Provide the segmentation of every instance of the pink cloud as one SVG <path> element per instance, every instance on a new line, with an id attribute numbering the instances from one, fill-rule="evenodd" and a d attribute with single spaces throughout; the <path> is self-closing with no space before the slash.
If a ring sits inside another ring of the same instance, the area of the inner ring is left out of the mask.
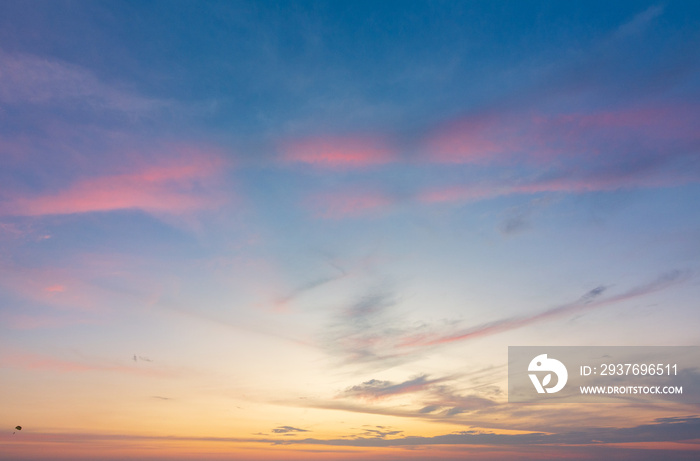
<path id="1" fill-rule="evenodd" d="M 519 136 L 514 130 L 515 125 L 501 117 L 489 116 L 475 116 L 453 121 L 440 127 L 429 136 L 425 144 L 430 160 L 439 163 L 489 163 L 509 158 L 516 147 Z"/>
<path id="2" fill-rule="evenodd" d="M 0 265 L 1 287 L 21 298 L 45 306 L 49 306 L 57 311 L 90 312 L 96 313 L 105 310 L 100 304 L 95 288 L 88 283 L 64 269 L 44 268 L 31 268 Z"/>
<path id="3" fill-rule="evenodd" d="M 521 194 L 527 195 L 546 192 L 579 193 L 646 188 L 668 187 L 682 185 L 696 180 L 690 177 L 684 177 L 677 175 L 652 176 L 646 175 L 633 176 L 626 174 L 608 174 L 608 175 L 592 176 L 584 178 L 568 177 L 517 184 L 497 183 L 485 184 L 463 185 L 429 188 L 419 193 L 417 197 L 420 202 L 429 203 L 469 202 L 489 199 L 502 196 Z"/>
<path id="4" fill-rule="evenodd" d="M 0 289 L 11 296 L 8 306 L 0 312 L 0 324 L 6 328 L 18 330 L 57 328 L 74 325 L 102 323 L 112 315 L 114 303 L 124 302 L 124 295 L 111 289 L 106 289 L 92 282 L 108 276 L 113 282 L 122 277 L 119 273 L 81 262 L 65 267 L 28 267 L 5 263 L 0 263 Z"/>
<path id="5" fill-rule="evenodd" d="M 58 328 L 70 325 L 99 324 L 109 320 L 117 311 L 122 312 L 125 305 L 132 306 L 151 305 L 157 301 L 163 288 L 161 278 L 143 279 L 143 267 L 153 268 L 152 263 L 146 258 L 130 255 L 91 254 L 87 253 L 63 261 L 60 267 L 32 267 L 0 262 L 0 290 L 11 296 L 5 310 L 0 310 L 0 325 L 16 330 Z M 102 285 L 104 280 L 110 280 L 109 288 Z M 128 293 L 118 287 L 129 286 Z"/>
<path id="6" fill-rule="evenodd" d="M 642 129 L 649 129 L 653 131 L 645 131 L 645 135 L 683 137 L 700 137 L 692 125 L 693 114 L 697 110 L 689 105 L 643 107 L 585 113 L 562 114 L 549 117 L 534 117 L 534 123 L 539 124 L 545 124 L 555 128 L 567 125 L 578 129 L 609 128 L 619 129 L 623 128 Z"/>
<path id="7" fill-rule="evenodd" d="M 482 200 L 512 193 L 512 187 L 492 185 L 474 184 L 476 185 L 466 185 L 428 188 L 418 194 L 418 201 L 426 203 L 463 202 Z"/>
<path id="8" fill-rule="evenodd" d="M 394 200 L 388 196 L 380 192 L 368 191 L 344 191 L 335 193 L 319 194 L 312 197 L 306 201 L 307 206 L 316 217 L 328 219 L 339 219 L 351 217 L 355 217 L 378 212 L 387 208 L 393 204 Z"/>
<path id="9" fill-rule="evenodd" d="M 58 284 L 55 284 L 44 288 L 44 291 L 54 293 L 60 293 L 66 291 L 66 287 L 62 285 Z"/>
<path id="10" fill-rule="evenodd" d="M 337 169 L 356 169 L 387 164 L 396 160 L 395 152 L 389 147 L 387 143 L 377 138 L 367 137 L 317 137 L 285 142 L 282 148 L 282 160 L 291 163 L 302 163 L 322 168 Z"/>
<path id="11" fill-rule="evenodd" d="M 201 151 L 185 146 L 175 146 L 170 159 L 156 161 L 151 164 L 135 164 L 128 172 L 89 178 L 76 181 L 68 187 L 55 193 L 33 196 L 17 197 L 0 205 L 0 215 L 33 216 L 81 213 L 130 209 L 139 209 L 151 213 L 181 214 L 203 209 L 213 208 L 223 203 L 223 198 L 210 189 L 225 163 L 220 156 L 211 152 Z"/>
<path id="12" fill-rule="evenodd" d="M 439 163 L 494 164 L 525 162 L 539 163 L 559 158 L 570 158 L 581 157 L 588 162 L 592 156 L 608 152 L 613 158 L 636 153 L 639 145 L 660 155 L 667 155 L 669 148 L 676 148 L 679 143 L 693 143 L 700 139 L 697 129 L 698 109 L 684 104 L 666 107 L 647 106 L 643 107 L 549 115 L 533 113 L 505 113 L 497 115 L 472 116 L 448 122 L 434 130 L 422 144 L 428 161 Z"/>

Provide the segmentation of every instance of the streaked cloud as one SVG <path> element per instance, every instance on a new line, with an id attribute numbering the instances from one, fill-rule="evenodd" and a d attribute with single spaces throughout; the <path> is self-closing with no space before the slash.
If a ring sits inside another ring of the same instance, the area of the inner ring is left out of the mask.
<path id="1" fill-rule="evenodd" d="M 377 291 L 364 296 L 340 311 L 324 331 L 322 342 L 325 351 L 340 358 L 343 363 L 358 363 L 370 366 L 377 366 L 381 367 L 399 363 L 405 359 L 397 348 L 396 340 L 403 335 L 405 326 L 390 311 L 397 303 L 394 293 Z"/>
<path id="2" fill-rule="evenodd" d="M 405 347 L 429 346 L 466 340 L 499 333 L 531 325 L 539 322 L 603 307 L 612 304 L 632 299 L 669 288 L 674 285 L 688 280 L 690 274 L 682 271 L 673 271 L 661 275 L 655 280 L 649 283 L 635 287 L 619 294 L 605 298 L 601 296 L 607 289 L 602 286 L 589 291 L 576 301 L 539 312 L 532 315 L 502 319 L 471 327 L 444 335 L 418 335 L 406 337 L 400 346 Z"/>
<path id="3" fill-rule="evenodd" d="M 516 150 L 524 134 L 519 131 L 518 126 L 507 120 L 502 116 L 485 114 L 472 116 L 461 119 L 450 121 L 435 130 L 425 141 L 425 149 L 430 161 L 445 163 L 462 163 L 479 164 L 511 162 Z"/>
<path id="4" fill-rule="evenodd" d="M 86 441 L 105 440 L 161 440 L 226 442 L 253 442 L 277 444 L 281 443 L 290 444 L 368 447 L 416 447 L 434 445 L 482 445 L 495 447 L 541 445 L 588 445 L 625 444 L 656 442 L 693 441 L 697 439 L 697 432 L 700 428 L 700 418 L 694 416 L 661 418 L 635 426 L 614 428 L 589 426 L 573 430 L 550 433 L 533 432 L 527 433 L 502 433 L 479 430 L 467 430 L 432 436 L 405 436 L 389 438 L 381 435 L 365 437 L 319 438 L 287 439 L 282 440 L 260 437 L 222 437 L 160 436 L 113 434 L 69 434 L 45 434 L 37 433 L 35 437 L 45 436 L 73 440 L 81 439 Z M 289 426 L 281 426 L 283 430 L 288 427 L 295 431 L 300 430 Z"/>
<path id="5" fill-rule="evenodd" d="M 396 297 L 389 293 L 375 293 L 362 298 L 342 311 L 328 330 L 324 345 L 325 352 L 340 356 L 345 363 L 363 364 L 370 367 L 387 368 L 403 362 L 414 360 L 432 348 L 452 343 L 498 334 L 543 322 L 583 313 L 665 290 L 690 279 L 692 275 L 689 271 L 674 270 L 663 274 L 653 281 L 633 287 L 619 294 L 604 296 L 609 290 L 606 286 L 598 286 L 583 294 L 578 300 L 530 314 L 503 318 L 461 329 L 458 322 L 446 322 L 442 325 L 423 323 L 409 324 L 398 315 Z M 359 395 L 378 396 L 386 388 L 391 391 L 393 384 L 380 381 L 372 381 L 354 389 Z"/>
<path id="6" fill-rule="evenodd" d="M 0 2 L 0 360 L 5 428 L 23 424 L 23 433 L 0 432 L 1 458 L 124 458 L 435 459 L 697 459 L 699 406 L 660 397 L 652 404 L 630 399 L 603 413 L 594 405 L 517 405 L 506 402 L 507 342 L 535 344 L 546 338 L 564 345 L 587 344 L 612 331 L 618 343 L 696 344 L 697 334 L 700 166 L 699 5 L 686 3 L 521 5 L 486 2 L 412 2 L 376 7 L 357 2 L 316 4 L 243 1 L 195 6 L 162 2 Z M 697 368 L 677 374 L 679 386 L 697 386 L 700 376 Z"/>
<path id="7" fill-rule="evenodd" d="M 375 214 L 385 210 L 395 203 L 395 199 L 388 195 L 378 190 L 349 189 L 347 190 L 315 194 L 305 200 L 305 206 L 315 217 L 325 219 L 339 219 L 366 216 Z"/>
<path id="8" fill-rule="evenodd" d="M 77 180 L 65 189 L 49 193 L 15 197 L 0 203 L 0 215 L 11 216 L 36 216 L 70 214 L 136 209 L 151 213 L 182 214 L 204 209 L 211 209 L 223 204 L 226 198 L 213 190 L 211 186 L 216 180 L 226 163 L 221 156 L 216 153 L 194 149 L 189 146 L 172 146 L 172 157 L 149 164 L 128 166 L 124 173 L 81 179 Z"/>
<path id="9" fill-rule="evenodd" d="M 316 218 L 339 219 L 372 216 L 395 207 L 399 202 L 428 204 L 476 202 L 506 196 L 545 194 L 582 194 L 595 192 L 676 187 L 700 182 L 700 166 L 694 153 L 700 146 L 700 137 L 694 127 L 700 119 L 700 107 L 689 103 L 661 104 L 641 103 L 639 105 L 592 109 L 584 111 L 546 113 L 536 109 L 515 111 L 505 109 L 477 114 L 446 121 L 424 135 L 413 155 L 395 159 L 397 164 L 411 173 L 416 183 L 390 187 L 371 179 L 362 181 L 362 186 L 339 188 L 317 192 L 305 200 L 304 205 Z M 436 171 L 449 167 L 453 170 L 436 182 Z M 454 181 L 459 171 L 466 180 Z M 385 192 L 398 189 L 400 194 Z"/>
<path id="10" fill-rule="evenodd" d="M 26 54 L 8 53 L 0 51 L 0 103 L 16 105 L 25 104 L 83 104 L 85 109 L 96 110 L 112 110 L 133 114 L 143 113 L 165 106 L 165 102 L 140 96 L 128 91 L 110 86 L 102 82 L 88 69 L 57 59 Z"/>
<path id="11" fill-rule="evenodd" d="M 631 36 L 640 33 L 649 27 L 654 20 L 663 14 L 664 10 L 664 4 L 659 5 L 654 5 L 650 6 L 645 10 L 637 14 L 629 21 L 619 26 L 615 34 L 618 38 L 621 37 Z"/>
<path id="12" fill-rule="evenodd" d="M 396 154 L 386 141 L 368 136 L 344 137 L 314 137 L 287 141 L 282 144 L 282 162 L 306 164 L 314 167 L 337 170 L 345 170 L 360 169 L 387 164 L 396 160 Z"/>
<path id="13" fill-rule="evenodd" d="M 272 429 L 271 432 L 277 434 L 286 434 L 291 433 L 306 432 L 310 432 L 307 430 L 298 428 L 290 426 L 279 426 L 279 427 Z"/>
<path id="14" fill-rule="evenodd" d="M 0 356 L 0 363 L 4 367 L 26 370 L 59 372 L 64 373 L 87 372 L 104 372 L 130 374 L 166 378 L 173 378 L 177 373 L 172 370 L 151 367 L 147 368 L 132 366 L 125 364 L 103 360 L 99 363 L 95 360 L 90 361 L 84 360 L 68 360 L 47 355 L 21 351 L 5 351 Z"/>
<path id="15" fill-rule="evenodd" d="M 586 174 L 582 177 L 576 177 L 576 171 L 565 171 L 560 173 L 555 173 L 553 178 L 545 178 L 531 182 L 519 180 L 504 182 L 499 182 L 427 188 L 417 195 L 418 201 L 425 203 L 471 202 L 512 195 L 530 195 L 546 193 L 579 194 L 593 192 L 606 192 L 650 188 L 673 187 L 700 181 L 691 174 L 684 174 L 656 176 L 652 173 L 646 174 L 627 171 L 614 171 Z"/>
<path id="16" fill-rule="evenodd" d="M 438 127 L 425 140 L 424 152 L 428 160 L 433 162 L 463 164 L 532 164 L 539 165 L 557 158 L 563 167 L 569 162 L 577 161 L 590 165 L 614 164 L 616 160 L 632 155 L 645 157 L 654 156 L 664 156 L 663 160 L 670 161 L 675 157 L 690 155 L 687 148 L 696 147 L 700 139 L 692 126 L 700 117 L 698 106 L 686 104 L 666 105 L 648 105 L 633 107 L 623 107 L 576 112 L 543 113 L 533 109 L 521 112 L 503 110 L 494 114 L 487 113 L 474 115 L 449 121 Z"/>
<path id="17" fill-rule="evenodd" d="M 482 392 L 477 392 L 473 389 L 468 390 L 466 394 L 457 389 L 458 376 L 449 376 L 430 379 L 428 375 L 423 374 L 399 383 L 389 381 L 373 379 L 348 388 L 336 396 L 336 399 L 356 401 L 352 403 L 346 403 L 343 408 L 348 409 L 348 405 L 356 406 L 355 411 L 362 412 L 366 411 L 367 405 L 359 402 L 369 403 L 375 407 L 375 411 L 384 411 L 388 414 L 392 414 L 396 409 L 396 405 L 392 403 L 392 398 L 400 396 L 409 397 L 412 403 L 408 404 L 403 400 L 399 408 L 404 417 L 406 412 L 411 412 L 414 417 L 421 417 L 433 420 L 439 419 L 450 420 L 453 416 L 463 413 L 469 413 L 496 405 L 494 400 Z"/>
<path id="18" fill-rule="evenodd" d="M 440 382 L 444 382 L 447 378 L 430 379 L 425 375 L 421 375 L 417 377 L 400 383 L 395 383 L 388 381 L 382 381 L 374 379 L 365 382 L 359 385 L 352 386 L 341 393 L 339 396 L 357 398 L 371 401 L 383 399 L 397 395 L 422 391 Z"/>
<path id="19" fill-rule="evenodd" d="M 404 432 L 400 430 L 394 430 L 390 427 L 382 426 L 375 426 L 365 425 L 363 430 L 360 434 L 354 437 L 373 437 L 384 438 L 398 435 Z"/>

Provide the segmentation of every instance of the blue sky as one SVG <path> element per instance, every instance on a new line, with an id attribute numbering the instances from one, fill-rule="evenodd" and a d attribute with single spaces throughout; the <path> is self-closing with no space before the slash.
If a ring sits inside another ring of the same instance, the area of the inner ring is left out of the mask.
<path id="1" fill-rule="evenodd" d="M 111 458 L 223 459 L 233 453 L 253 459 L 342 458 L 489 459 L 582 457 L 586 459 L 693 459 L 698 445 L 684 435 L 696 428 L 698 408 L 671 404 L 622 405 L 603 417 L 593 405 L 574 405 L 565 412 L 546 405 L 522 407 L 506 402 L 508 345 L 698 345 L 699 181 L 700 5 L 685 2 L 78 2 L 4 2 L 0 7 L 0 365 L 2 421 L 9 429 L 22 422 L 22 438 L 3 434 L 11 449 L 2 459 L 90 459 L 105 445 Z M 161 447 L 161 455 L 146 454 L 149 443 Z"/>

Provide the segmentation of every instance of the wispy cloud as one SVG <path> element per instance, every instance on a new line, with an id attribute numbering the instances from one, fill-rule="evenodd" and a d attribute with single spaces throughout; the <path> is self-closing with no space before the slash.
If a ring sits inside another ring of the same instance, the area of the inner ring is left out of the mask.
<path id="1" fill-rule="evenodd" d="M 512 207 L 505 211 L 505 215 L 503 220 L 499 226 L 500 231 L 505 235 L 514 235 L 528 230 L 531 226 L 532 218 L 540 212 L 544 208 L 553 201 L 548 197 L 539 197 L 530 200 L 525 204 Z"/>
<path id="2" fill-rule="evenodd" d="M 100 296 L 100 291 L 70 270 L 63 268 L 34 268 L 8 264 L 0 264 L 0 287 L 20 299 L 38 307 L 50 308 L 54 313 L 97 314 L 104 312 L 106 308 L 99 302 Z M 10 317 L 16 314 L 28 316 L 33 310 L 7 306 L 1 313 Z"/>
<path id="3" fill-rule="evenodd" d="M 395 201 L 392 197 L 378 190 L 364 190 L 360 189 L 354 190 L 349 189 L 340 191 L 321 193 L 316 194 L 308 198 L 305 202 L 306 207 L 316 218 L 331 219 L 340 219 L 352 217 L 357 217 L 376 214 L 389 208 Z"/>
<path id="4" fill-rule="evenodd" d="M 656 18 L 662 15 L 665 9 L 663 5 L 653 5 L 634 16 L 631 20 L 619 26 L 615 34 L 618 37 L 624 37 L 634 35 L 640 33 L 649 27 Z"/>
<path id="5" fill-rule="evenodd" d="M 630 171 L 620 171 L 616 168 L 612 170 L 578 176 L 574 171 L 564 171 L 556 173 L 554 178 L 544 178 L 533 181 L 514 180 L 510 181 L 428 188 L 420 192 L 417 197 L 420 202 L 427 203 L 471 202 L 511 195 L 531 195 L 543 193 L 571 193 L 578 194 L 592 192 L 610 191 L 679 186 L 698 181 L 692 174 L 664 175 L 658 176 L 651 172 L 647 174 Z"/>
<path id="6" fill-rule="evenodd" d="M 361 298 L 341 311 L 334 319 L 332 324 L 324 330 L 323 345 L 328 353 L 339 356 L 344 363 L 360 363 L 370 367 L 377 366 L 382 367 L 399 363 L 405 359 L 401 351 L 397 350 L 397 339 L 404 335 L 405 324 L 391 314 L 391 310 L 397 303 L 395 296 L 391 293 L 384 291 L 377 291 Z"/>
<path id="7" fill-rule="evenodd" d="M 310 432 L 307 430 L 298 428 L 290 426 L 279 426 L 279 427 L 272 429 L 271 432 L 278 434 L 296 433 L 301 432 Z"/>
<path id="8" fill-rule="evenodd" d="M 695 440 L 700 429 L 700 418 L 696 417 L 662 418 L 652 422 L 631 427 L 614 428 L 602 427 L 583 427 L 579 429 L 554 433 L 539 433 L 509 434 L 475 430 L 463 431 L 429 437 L 409 436 L 393 438 L 373 437 L 362 437 L 351 439 L 299 439 L 288 442 L 297 444 L 301 443 L 312 444 L 371 447 L 449 445 L 522 446 L 548 444 L 577 445 L 588 445 L 624 443 L 661 442 Z"/>
<path id="9" fill-rule="evenodd" d="M 341 397 L 349 397 L 362 399 L 372 401 L 383 399 L 397 395 L 419 392 L 433 386 L 437 383 L 443 382 L 448 378 L 428 379 L 428 375 L 421 375 L 401 383 L 395 383 L 388 381 L 384 381 L 373 379 L 347 389 L 340 394 Z"/>
<path id="10" fill-rule="evenodd" d="M 144 165 L 135 165 L 130 167 L 130 171 L 124 173 L 77 180 L 67 188 L 55 192 L 29 196 L 18 196 L 0 203 L 0 215 L 11 216 L 35 216 L 69 214 L 132 209 L 137 209 L 151 213 L 180 214 L 217 207 L 223 203 L 224 198 L 210 187 L 219 175 L 225 163 L 222 157 L 216 153 L 194 149 L 188 146 L 172 146 L 171 158 Z"/>
<path id="11" fill-rule="evenodd" d="M 112 110 L 132 114 L 144 113 L 165 106 L 165 102 L 142 97 L 121 89 L 117 89 L 102 82 L 90 71 L 82 67 L 56 59 L 24 54 L 11 54 L 0 51 L 0 102 L 6 104 L 50 104 L 59 103 L 82 104 L 87 108 L 93 110 Z"/>
<path id="12" fill-rule="evenodd" d="M 413 154 L 399 160 L 403 168 L 414 171 L 417 183 L 392 189 L 385 184 L 368 183 L 364 186 L 316 192 L 303 203 L 316 217 L 338 219 L 377 215 L 396 206 L 400 202 L 424 203 L 473 202 L 514 195 L 557 194 L 581 194 L 595 192 L 673 187 L 700 182 L 700 168 L 695 153 L 700 146 L 700 138 L 695 127 L 700 119 L 700 108 L 692 103 L 659 104 L 641 103 L 635 106 L 610 107 L 564 112 L 507 109 L 488 111 L 446 121 L 427 132 L 412 150 Z M 431 171 L 445 172 L 450 167 L 450 174 L 440 174 L 440 181 L 431 180 Z M 385 191 L 399 189 L 403 191 L 399 196 Z M 445 179 L 459 177 L 455 172 L 462 172 L 463 180 Z"/>
<path id="13" fill-rule="evenodd" d="M 609 289 L 605 286 L 599 286 L 583 294 L 578 300 L 530 314 L 504 318 L 465 328 L 459 328 L 460 322 L 446 322 L 440 326 L 417 322 L 411 325 L 392 311 L 399 303 L 393 295 L 386 293 L 375 293 L 362 298 L 341 312 L 328 330 L 323 346 L 328 353 L 340 356 L 345 363 L 362 364 L 369 367 L 386 368 L 418 357 L 435 347 L 497 334 L 605 307 L 660 291 L 688 280 L 691 276 L 691 272 L 676 270 L 661 275 L 653 281 L 637 286 L 615 295 L 605 296 Z M 348 391 L 359 395 L 378 396 L 384 390 L 391 390 L 393 385 L 382 381 L 372 381 Z M 420 384 L 420 377 L 416 380 L 415 385 Z"/>
<path id="14" fill-rule="evenodd" d="M 286 294 L 275 299 L 274 302 L 275 307 L 279 309 L 283 309 L 288 306 L 288 304 L 304 294 L 325 285 L 342 279 L 348 276 L 348 271 L 329 261 L 329 266 L 333 268 L 337 273 L 336 274 L 317 278 L 301 285 L 295 288 Z"/>
<path id="15" fill-rule="evenodd" d="M 376 409 L 383 408 L 388 414 L 392 414 L 391 398 L 398 396 L 410 397 L 412 404 L 401 404 L 402 412 L 410 411 L 414 417 L 421 417 L 433 420 L 439 418 L 447 420 L 456 415 L 494 406 L 497 402 L 473 391 L 466 394 L 457 390 L 455 386 L 456 377 L 443 377 L 431 379 L 426 374 L 398 383 L 374 379 L 365 382 L 348 388 L 335 397 L 339 399 L 371 403 Z M 362 404 L 357 405 L 353 402 L 348 405 L 357 406 L 356 411 L 364 412 L 366 406 Z"/>
<path id="16" fill-rule="evenodd" d="M 463 413 L 468 413 L 486 408 L 492 407 L 497 404 L 492 398 L 488 398 L 473 392 L 467 395 L 461 394 L 448 385 L 439 385 L 432 388 L 428 396 L 422 404 L 423 405 L 419 412 L 423 414 L 441 414 L 448 418 Z"/>
<path id="17" fill-rule="evenodd" d="M 399 435 L 405 431 L 399 430 L 394 430 L 393 428 L 384 426 L 373 426 L 365 425 L 365 427 L 359 435 L 355 436 L 348 436 L 351 437 L 367 437 L 386 438 L 392 436 Z"/>
<path id="18" fill-rule="evenodd" d="M 680 271 L 673 271 L 662 275 L 652 282 L 635 287 L 623 293 L 605 298 L 602 296 L 607 287 L 601 286 L 589 291 L 578 300 L 574 302 L 558 306 L 532 315 L 507 318 L 471 327 L 448 334 L 442 335 L 418 335 L 406 337 L 401 346 L 408 347 L 429 346 L 466 340 L 489 335 L 496 334 L 530 325 L 540 322 L 599 308 L 616 303 L 632 299 L 668 288 L 673 285 L 689 279 L 689 273 Z"/>
<path id="19" fill-rule="evenodd" d="M 426 159 L 433 162 L 471 164 L 512 164 L 533 163 L 539 165 L 557 158 L 560 162 L 578 160 L 588 164 L 599 165 L 630 155 L 688 155 L 687 148 L 696 145 L 700 139 L 693 127 L 693 120 L 698 120 L 698 107 L 686 104 L 661 106 L 647 105 L 640 106 L 553 114 L 533 111 L 524 112 L 504 111 L 494 114 L 475 115 L 447 122 L 426 137 L 424 149 Z"/>
<path id="20" fill-rule="evenodd" d="M 424 148 L 430 161 L 442 163 L 460 163 L 481 164 L 511 162 L 519 147 L 519 143 L 522 139 L 521 128 L 503 115 L 487 114 L 480 114 L 449 121 L 433 131 L 424 142 Z"/>
<path id="21" fill-rule="evenodd" d="M 286 141 L 282 146 L 282 162 L 307 164 L 319 168 L 339 170 L 360 169 L 387 164 L 396 160 L 396 154 L 387 142 L 375 137 L 363 136 L 347 137 L 316 137 Z"/>
<path id="22" fill-rule="evenodd" d="M 118 434 L 81 434 L 75 433 L 61 434 L 54 433 L 48 434 L 34 433 L 33 437 L 46 440 L 56 439 L 64 441 L 133 440 L 201 441 L 226 443 L 235 442 L 252 442 L 278 444 L 341 446 L 360 447 L 415 447 L 435 445 L 477 445 L 497 447 L 522 447 L 534 445 L 573 445 L 600 446 L 606 444 L 625 444 L 661 442 L 695 441 L 700 427 L 700 418 L 696 416 L 660 418 L 653 421 L 629 427 L 605 427 L 587 426 L 576 429 L 551 433 L 535 432 L 513 434 L 478 430 L 467 430 L 432 436 L 416 436 L 386 437 L 383 430 L 379 435 L 370 431 L 370 436 L 364 437 L 353 434 L 348 437 L 321 439 L 323 438 L 284 439 L 257 437 L 227 437 L 157 436 Z M 300 430 L 289 426 L 282 426 L 281 428 L 289 427 L 293 430 Z M 693 450 L 692 446 L 687 450 Z"/>
<path id="23" fill-rule="evenodd" d="M 0 364 L 5 367 L 27 370 L 42 371 L 49 371 L 65 373 L 86 372 L 104 372 L 130 374 L 166 378 L 171 378 L 176 375 L 172 370 L 168 370 L 161 368 L 145 368 L 118 363 L 111 363 L 105 359 L 102 364 L 94 361 L 83 361 L 69 360 L 43 355 L 20 351 L 6 351 L 0 355 Z"/>

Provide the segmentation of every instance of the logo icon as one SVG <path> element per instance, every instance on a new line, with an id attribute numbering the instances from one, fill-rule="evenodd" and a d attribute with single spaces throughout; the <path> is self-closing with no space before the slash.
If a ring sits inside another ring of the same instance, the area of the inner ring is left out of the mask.
<path id="1" fill-rule="evenodd" d="M 547 357 L 547 354 L 542 354 L 535 357 L 530 363 L 528 367 L 528 371 L 533 372 L 551 372 L 543 378 L 541 384 L 536 374 L 532 373 L 529 376 L 538 393 L 542 394 L 546 392 L 549 393 L 555 393 L 561 390 L 565 385 L 568 379 L 568 373 L 566 368 L 563 363 L 555 359 Z M 556 386 L 551 387 L 545 387 L 551 382 L 552 372 L 557 376 Z"/>

